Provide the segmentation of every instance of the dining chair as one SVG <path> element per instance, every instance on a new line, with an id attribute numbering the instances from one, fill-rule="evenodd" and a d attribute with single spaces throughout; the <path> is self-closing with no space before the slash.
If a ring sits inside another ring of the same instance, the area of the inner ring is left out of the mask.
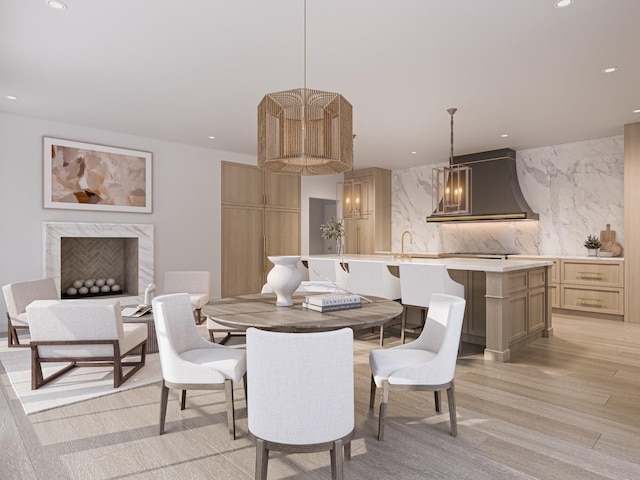
<path id="1" fill-rule="evenodd" d="M 353 260 L 348 263 L 349 269 L 349 290 L 357 294 L 364 296 L 372 296 L 381 297 L 390 300 L 400 300 L 401 296 L 401 288 L 400 279 L 391 273 L 386 263 L 382 262 L 357 261 Z M 384 340 L 384 332 L 385 328 L 393 325 L 400 324 L 402 329 L 402 317 L 400 316 L 380 326 L 380 346 L 383 346 Z M 404 334 L 401 330 L 401 338 Z"/>
<path id="2" fill-rule="evenodd" d="M 410 330 L 407 326 L 408 309 L 414 307 L 420 309 L 421 315 L 419 328 L 421 329 L 424 324 L 427 310 L 433 294 L 445 294 L 465 298 L 465 286 L 452 280 L 445 265 L 439 265 L 400 263 L 399 268 L 401 292 L 401 301 L 404 309 L 402 317 L 401 338 L 401 343 L 404 344 L 406 331 Z"/>
<path id="3" fill-rule="evenodd" d="M 370 397 L 370 409 L 374 407 L 376 388 L 382 389 L 379 413 L 378 440 L 383 440 L 389 391 L 411 390 L 434 391 L 436 413 L 441 413 L 441 391 L 447 391 L 452 436 L 457 436 L 457 429 L 454 375 L 466 301 L 462 298 L 450 295 L 432 294 L 425 325 L 419 337 L 412 342 L 387 349 L 378 349 L 370 352 L 369 363 L 372 374 Z"/>
<path id="4" fill-rule="evenodd" d="M 7 329 L 8 333 L 7 340 L 8 347 L 23 347 L 28 348 L 29 344 L 20 344 L 19 331 L 26 331 L 29 327 L 27 319 L 26 308 L 30 303 L 36 300 L 56 300 L 60 298 L 58 291 L 52 278 L 47 278 L 32 281 L 13 283 L 5 285 L 2 288 L 7 310 Z"/>
<path id="5" fill-rule="evenodd" d="M 343 457 L 350 461 L 351 443 L 354 432 L 353 332 L 350 328 L 314 333 L 289 333 L 265 331 L 250 327 L 247 331 L 247 367 L 248 383 L 251 387 L 248 399 L 248 423 L 250 436 L 256 441 L 255 479 L 259 480 L 266 479 L 270 450 L 288 453 L 330 451 L 332 479 L 343 479 Z"/>
<path id="6" fill-rule="evenodd" d="M 168 271 L 164 273 L 163 294 L 184 293 L 189 294 L 196 323 L 201 324 L 204 320 L 201 314 L 201 308 L 209 302 L 210 298 L 210 272 L 206 271 Z"/>
<path id="7" fill-rule="evenodd" d="M 235 430 L 234 389 L 242 379 L 244 383 L 246 397 L 246 354 L 244 350 L 230 348 L 210 342 L 201 337 L 193 320 L 192 303 L 187 293 L 160 295 L 152 300 L 162 373 L 159 434 L 164 434 L 169 390 L 171 388 L 182 390 L 180 409 L 185 410 L 186 390 L 218 390 L 223 389 L 225 392 L 228 429 L 231 436 L 235 440 Z"/>
<path id="8" fill-rule="evenodd" d="M 36 300 L 26 307 L 31 339 L 32 390 L 37 389 L 54 379 L 76 367 L 113 365 L 114 388 L 118 387 L 145 365 L 148 332 L 147 325 L 143 323 L 123 323 L 119 301 L 104 302 L 93 300 Z M 42 369 L 42 363 L 68 363 L 45 378 Z M 139 359 L 125 361 L 125 357 L 139 356 Z M 125 374 L 122 367 L 134 367 Z"/>

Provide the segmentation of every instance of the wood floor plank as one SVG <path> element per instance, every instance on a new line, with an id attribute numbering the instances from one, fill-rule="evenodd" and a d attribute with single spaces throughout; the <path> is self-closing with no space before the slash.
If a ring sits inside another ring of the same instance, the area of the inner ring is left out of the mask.
<path id="1" fill-rule="evenodd" d="M 430 392 L 391 392 L 384 442 L 377 441 L 377 409 L 369 410 L 369 352 L 378 347 L 378 332 L 359 332 L 354 343 L 355 403 L 356 431 L 352 446 L 352 460 L 344 465 L 346 480 L 501 479 L 640 479 L 640 326 L 605 320 L 561 318 L 554 318 L 554 337 L 541 339 L 515 352 L 509 365 L 486 361 L 480 353 L 459 359 L 456 374 L 459 437 L 451 437 L 446 395 L 441 415 L 436 413 Z M 242 389 L 236 389 L 237 440 L 231 440 L 226 429 L 226 413 L 223 392 L 189 392 L 186 410 L 179 410 L 177 392 L 171 392 L 167 416 L 167 434 L 158 436 L 159 385 L 150 385 L 84 402 L 26 416 L 0 366 L 1 393 L 0 398 L 0 461 L 12 469 L 1 469 L 1 479 L 23 479 L 196 479 L 245 480 L 253 478 L 255 448 L 248 435 L 246 405 Z M 303 455 L 273 453 L 269 465 L 269 479 L 330 479 L 329 454 L 323 452 Z M 398 332 L 389 328 L 385 349 L 399 344 Z"/>

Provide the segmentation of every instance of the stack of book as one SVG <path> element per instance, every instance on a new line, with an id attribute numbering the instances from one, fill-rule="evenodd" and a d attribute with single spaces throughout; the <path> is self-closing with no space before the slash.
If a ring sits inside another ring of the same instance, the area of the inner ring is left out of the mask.
<path id="1" fill-rule="evenodd" d="M 312 295 L 306 296 L 305 301 L 302 305 L 305 308 L 321 312 L 327 312 L 357 308 L 362 307 L 360 295 L 352 294 L 327 294 L 323 295 Z"/>

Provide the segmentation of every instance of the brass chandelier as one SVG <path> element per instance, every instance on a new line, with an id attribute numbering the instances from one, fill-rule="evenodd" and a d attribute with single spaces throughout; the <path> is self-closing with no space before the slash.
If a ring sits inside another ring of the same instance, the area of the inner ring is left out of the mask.
<path id="1" fill-rule="evenodd" d="M 304 175 L 317 175 L 341 173 L 353 169 L 352 106 L 341 94 L 306 88 L 306 0 L 304 6 L 304 87 L 302 88 L 266 94 L 258 106 L 258 167 L 264 170 L 278 173 Z"/>
<path id="2" fill-rule="evenodd" d="M 450 138 L 450 150 L 449 165 L 441 168 L 433 168 L 432 173 L 432 202 L 435 215 L 454 215 L 467 214 L 471 213 L 471 168 L 467 165 L 454 163 L 454 154 L 453 117 L 458 108 L 451 108 L 446 111 L 450 114 L 451 135 Z"/>

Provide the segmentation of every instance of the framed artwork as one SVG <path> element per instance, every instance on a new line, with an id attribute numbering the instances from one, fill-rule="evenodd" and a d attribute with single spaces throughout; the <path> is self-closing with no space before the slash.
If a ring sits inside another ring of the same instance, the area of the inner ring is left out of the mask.
<path id="1" fill-rule="evenodd" d="M 152 213 L 152 152 L 138 151 L 53 138 L 44 137 L 44 208 L 145 213 Z"/>

